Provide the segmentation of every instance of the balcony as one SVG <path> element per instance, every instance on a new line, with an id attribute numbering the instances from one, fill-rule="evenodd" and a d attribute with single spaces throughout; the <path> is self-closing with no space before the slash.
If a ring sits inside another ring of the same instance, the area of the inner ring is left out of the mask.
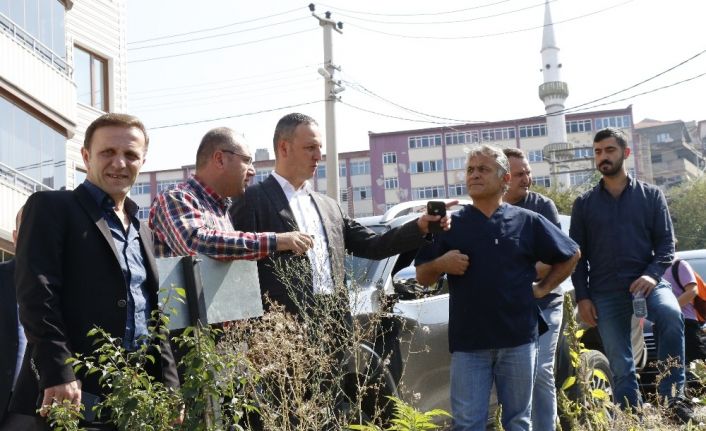
<path id="1" fill-rule="evenodd" d="M 0 202 L 4 203 L 0 207 L 0 240 L 11 241 L 11 233 L 14 229 L 15 225 L 15 217 L 17 212 L 31 194 L 37 191 L 52 189 L 18 172 L 12 168 L 4 164 L 0 163 Z"/>
<path id="2" fill-rule="evenodd" d="M 570 93 L 569 92 L 567 83 L 559 81 L 555 81 L 551 82 L 544 83 L 539 86 L 539 96 L 542 101 L 546 98 L 555 97 L 566 99 Z"/>
<path id="3" fill-rule="evenodd" d="M 72 78 L 72 69 L 66 62 L 4 15 L 0 13 L 0 59 L 0 87 L 22 102 L 42 113 L 72 134 L 76 120 L 76 88 Z"/>

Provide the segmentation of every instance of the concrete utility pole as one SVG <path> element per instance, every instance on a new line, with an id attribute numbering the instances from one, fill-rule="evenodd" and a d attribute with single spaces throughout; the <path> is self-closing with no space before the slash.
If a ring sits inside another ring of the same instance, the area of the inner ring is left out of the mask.
<path id="1" fill-rule="evenodd" d="M 330 12 L 325 12 L 325 17 L 318 16 L 315 12 L 315 5 L 311 2 L 309 9 L 314 17 L 318 20 L 323 29 L 324 43 L 324 67 L 318 69 L 319 74 L 323 76 L 325 80 L 325 96 L 326 145 L 327 195 L 339 202 L 340 191 L 339 187 L 338 156 L 336 143 L 335 104 L 339 97 L 337 94 L 344 90 L 339 81 L 335 79 L 335 72 L 340 71 L 340 67 L 335 65 L 333 61 L 332 34 L 332 30 L 342 34 L 343 23 L 332 21 Z"/>

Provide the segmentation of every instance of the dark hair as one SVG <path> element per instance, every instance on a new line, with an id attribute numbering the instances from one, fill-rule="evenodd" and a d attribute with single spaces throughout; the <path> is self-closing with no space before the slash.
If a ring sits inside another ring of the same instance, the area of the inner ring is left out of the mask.
<path id="1" fill-rule="evenodd" d="M 239 145 L 239 137 L 235 131 L 227 127 L 219 127 L 210 130 L 204 135 L 197 150 L 196 159 L 196 167 L 201 168 L 205 166 L 214 153 L 216 151 L 222 148 L 237 152 Z"/>
<path id="2" fill-rule="evenodd" d="M 137 117 L 128 114 L 114 113 L 108 113 L 103 115 L 102 115 L 93 121 L 86 130 L 84 140 L 84 147 L 86 150 L 90 150 L 91 141 L 96 130 L 103 127 L 119 127 L 130 128 L 134 127 L 139 129 L 143 133 L 145 140 L 145 151 L 147 151 L 149 142 L 149 138 L 144 125 Z"/>
<path id="3" fill-rule="evenodd" d="M 301 124 L 308 124 L 319 125 L 312 117 L 299 113 L 290 113 L 281 118 L 278 122 L 275 129 L 273 140 L 273 145 L 276 159 L 277 155 L 277 145 L 280 140 L 287 139 L 291 139 L 297 127 Z"/>
<path id="4" fill-rule="evenodd" d="M 503 152 L 507 158 L 512 157 L 518 158 L 521 159 L 525 159 L 525 155 L 523 151 L 521 149 L 513 148 L 505 148 L 504 147 Z"/>
<path id="5" fill-rule="evenodd" d="M 617 142 L 623 150 L 627 147 L 627 137 L 625 133 L 618 129 L 614 128 L 606 128 L 597 132 L 593 140 L 594 143 L 599 142 L 605 139 L 611 138 L 615 138 Z"/>

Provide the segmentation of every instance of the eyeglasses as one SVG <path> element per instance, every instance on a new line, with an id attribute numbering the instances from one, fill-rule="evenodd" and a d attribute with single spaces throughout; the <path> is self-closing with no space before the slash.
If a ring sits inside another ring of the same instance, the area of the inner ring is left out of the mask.
<path id="1" fill-rule="evenodd" d="M 246 165 L 251 166 L 253 165 L 253 159 L 251 156 L 247 156 L 241 153 L 240 153 L 230 150 L 224 149 L 222 149 L 219 151 L 239 156 L 246 164 Z"/>

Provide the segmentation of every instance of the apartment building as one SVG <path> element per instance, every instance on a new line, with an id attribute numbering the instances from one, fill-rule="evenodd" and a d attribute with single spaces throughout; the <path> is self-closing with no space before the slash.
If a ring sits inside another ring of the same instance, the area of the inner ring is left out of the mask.
<path id="1" fill-rule="evenodd" d="M 343 208 L 351 217 L 360 217 L 373 215 L 372 194 L 373 187 L 371 173 L 371 166 L 367 151 L 339 153 L 339 182 L 341 186 L 340 195 Z M 131 196 L 141 208 L 138 215 L 143 220 L 147 218 L 152 200 L 158 193 L 187 179 L 195 170 L 195 165 L 188 165 L 175 169 L 144 172 L 139 174 L 137 181 L 131 191 Z M 256 171 L 252 184 L 258 183 L 265 179 L 274 170 L 275 162 L 270 156 L 268 149 L 257 149 L 255 153 L 255 159 L 253 163 Z M 314 177 L 311 182 L 314 190 L 326 194 L 326 169 L 324 156 L 318 167 Z"/>
<path id="2" fill-rule="evenodd" d="M 686 123 L 680 120 L 672 121 L 661 121 L 646 119 L 634 125 L 636 146 L 649 160 L 643 175 L 645 181 L 651 182 L 663 188 L 668 188 L 703 176 L 706 163 L 702 139 L 698 125 L 694 122 Z"/>
<path id="3" fill-rule="evenodd" d="M 86 177 L 80 153 L 85 129 L 93 119 L 105 112 L 121 112 L 126 110 L 126 71 L 125 0 L 0 0 L 0 130 L 0 225 L 0 258 L 7 259 L 15 252 L 10 239 L 17 211 L 33 191 L 76 187 Z"/>
<path id="4" fill-rule="evenodd" d="M 561 188 L 582 186 L 591 179 L 595 172 L 593 160 L 592 144 L 593 136 L 597 130 L 607 127 L 618 127 L 628 135 L 629 145 L 635 153 L 632 140 L 633 130 L 632 106 L 623 109 L 605 110 L 566 115 L 565 123 L 567 142 L 561 145 L 550 143 L 545 118 L 533 118 L 449 127 L 442 127 L 369 134 L 372 183 L 378 186 L 373 188 L 373 214 L 382 214 L 388 208 L 398 203 L 414 199 L 428 199 L 466 196 L 465 175 L 466 150 L 469 145 L 487 143 L 504 148 L 519 148 L 525 152 L 533 172 L 535 184 L 547 187 L 554 186 Z M 639 177 L 641 165 L 638 158 L 632 157 L 627 160 L 627 168 Z"/>

